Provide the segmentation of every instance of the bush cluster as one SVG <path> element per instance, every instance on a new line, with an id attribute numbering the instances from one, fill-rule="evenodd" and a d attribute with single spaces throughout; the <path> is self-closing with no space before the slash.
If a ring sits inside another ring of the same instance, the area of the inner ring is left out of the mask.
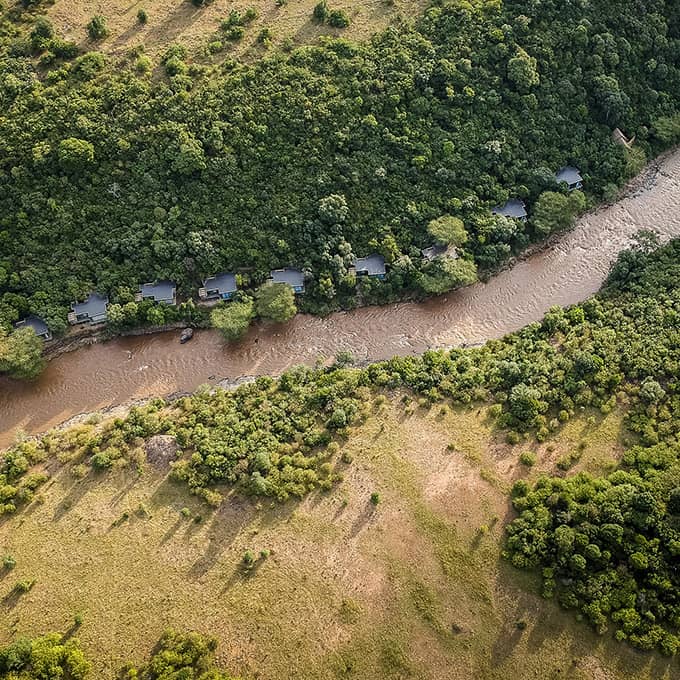
<path id="1" fill-rule="evenodd" d="M 22 638 L 0 650 L 0 677 L 10 680 L 54 680 L 60 678 L 67 680 L 88 680 L 92 678 L 91 663 L 86 659 L 78 640 L 54 632 L 32 639 Z M 192 680 L 237 680 L 218 668 L 215 663 L 216 640 L 197 633 L 180 633 L 173 630 L 166 630 L 157 644 L 149 661 L 141 665 L 128 664 L 117 676 L 124 680 L 168 680 L 172 678 Z M 82 624 L 82 618 L 78 613 L 75 617 L 75 626 Z"/>

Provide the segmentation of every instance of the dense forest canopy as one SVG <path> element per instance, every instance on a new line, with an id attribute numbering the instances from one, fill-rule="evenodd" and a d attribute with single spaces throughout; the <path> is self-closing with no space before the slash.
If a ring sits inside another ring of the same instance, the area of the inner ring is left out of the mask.
<path id="1" fill-rule="evenodd" d="M 168 278 L 178 281 L 182 294 L 193 294 L 203 277 L 225 269 L 243 271 L 253 285 L 262 282 L 272 267 L 292 264 L 312 273 L 303 307 L 320 312 L 357 303 L 356 289 L 347 269 L 353 257 L 380 251 L 392 267 L 386 282 L 364 282 L 363 300 L 385 300 L 407 288 L 431 293 L 469 281 L 475 267 L 458 270 L 421 260 L 420 248 L 433 244 L 426 225 L 447 214 L 463 220 L 468 237 L 461 255 L 484 271 L 565 220 L 522 222 L 490 217 L 488 208 L 514 195 L 526 200 L 530 210 L 542 192 L 555 188 L 553 173 L 568 162 L 579 166 L 594 199 L 607 195 L 639 166 L 641 159 L 680 139 L 680 21 L 672 1 L 549 2 L 436 2 L 417 22 L 386 30 L 364 45 L 330 39 L 317 46 L 275 53 L 249 66 L 230 60 L 215 68 L 190 63 L 182 46 L 171 46 L 155 73 L 148 73 L 148 61 L 133 54 L 117 62 L 97 52 L 82 53 L 53 33 L 40 1 L 5 5 L 0 21 L 0 322 L 6 326 L 30 311 L 46 318 L 54 330 L 64 329 L 68 303 L 95 288 L 123 301 L 141 281 Z M 611 141 L 616 126 L 638 139 L 633 153 Z"/>

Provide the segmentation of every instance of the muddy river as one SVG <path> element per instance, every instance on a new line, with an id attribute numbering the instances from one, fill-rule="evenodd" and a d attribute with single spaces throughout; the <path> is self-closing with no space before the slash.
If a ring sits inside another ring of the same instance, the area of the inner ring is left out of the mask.
<path id="1" fill-rule="evenodd" d="M 320 318 L 300 314 L 286 325 L 257 324 L 239 345 L 225 347 L 214 331 L 198 332 L 189 344 L 179 345 L 177 332 L 120 339 L 87 347 L 52 360 L 39 380 L 31 384 L 0 380 L 0 447 L 10 443 L 17 429 L 37 433 L 80 413 L 121 404 L 144 397 L 192 390 L 201 384 L 258 374 L 277 374 L 291 366 L 333 356 L 340 350 L 350 350 L 358 360 L 377 360 L 396 355 L 417 354 L 428 348 L 480 343 L 503 335 L 541 318 L 550 306 L 578 303 L 598 290 L 618 252 L 627 246 L 633 233 L 642 228 L 654 229 L 663 237 L 680 236 L 680 150 L 640 175 L 627 197 L 614 205 L 584 217 L 575 229 L 559 238 L 551 247 L 527 258 L 487 282 L 422 303 L 403 303 L 382 307 L 368 307 Z"/>

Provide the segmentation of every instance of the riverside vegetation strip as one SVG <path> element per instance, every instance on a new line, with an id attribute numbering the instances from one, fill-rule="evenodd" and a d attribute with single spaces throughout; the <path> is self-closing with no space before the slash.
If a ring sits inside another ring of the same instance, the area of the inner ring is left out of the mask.
<path id="1" fill-rule="evenodd" d="M 141 281 L 166 278 L 179 282 L 181 294 L 192 295 L 204 277 L 225 269 L 242 271 L 249 284 L 258 285 L 273 266 L 296 265 L 311 273 L 302 309 L 320 313 L 365 302 L 390 301 L 410 290 L 426 294 L 465 284 L 477 268 L 490 271 L 531 242 L 569 223 L 573 209 L 583 204 L 554 192 L 553 172 L 566 162 L 579 164 L 593 200 L 608 196 L 651 155 L 679 140 L 678 22 L 669 3 L 649 0 L 642 11 L 632 0 L 620 4 L 435 3 L 413 23 L 393 27 L 358 45 L 341 39 L 270 55 L 249 66 L 228 59 L 216 68 L 190 62 L 181 46 L 169 46 L 154 78 L 144 71 L 148 63 L 136 55 L 115 60 L 95 51 L 84 54 L 58 36 L 42 16 L 41 3 L 3 3 L 0 40 L 0 272 L 0 322 L 5 329 L 29 311 L 44 317 L 55 331 L 64 330 L 67 304 L 94 288 L 109 292 L 114 303 L 124 303 L 135 323 L 163 323 L 167 309 L 135 309 L 131 294 Z M 419 249 L 432 243 L 426 225 L 447 214 L 464 220 L 467 237 L 459 264 L 423 261 Z M 352 256 L 381 251 L 392 268 L 385 282 L 364 279 L 358 287 L 348 271 Z M 489 208 L 514 195 L 527 199 L 532 217 L 528 224 L 490 216 Z M 611 141 L 616 125 L 638 138 L 632 151 Z"/>
<path id="2" fill-rule="evenodd" d="M 243 493 L 262 498 L 273 497 L 292 510 L 290 496 L 303 503 L 310 493 L 321 501 L 355 474 L 355 460 L 378 476 L 385 465 L 383 483 L 373 478 L 374 507 L 408 498 L 408 516 L 425 530 L 443 573 L 463 578 L 478 557 L 462 548 L 459 536 L 422 500 L 417 480 L 435 460 L 425 449 L 448 420 L 457 431 L 449 454 L 482 465 L 479 473 L 489 486 L 507 492 L 521 469 L 530 470 L 537 457 L 526 452 L 539 447 L 543 465 L 573 422 L 585 431 L 617 413 L 624 434 L 606 436 L 605 450 L 593 459 L 585 437 L 547 464 L 544 475 L 512 484 L 513 503 L 520 515 L 508 523 L 504 554 L 515 566 L 542 569 L 543 594 L 575 610 L 601 633 L 610 627 L 618 640 L 673 656 L 678 649 L 678 584 L 675 570 L 679 541 L 680 462 L 678 457 L 679 403 L 677 395 L 680 240 L 656 250 L 643 238 L 638 246 L 620 256 L 602 293 L 581 305 L 549 311 L 543 321 L 481 348 L 428 352 L 420 358 L 399 358 L 355 370 L 340 363 L 325 370 L 294 369 L 277 380 L 262 378 L 231 393 L 203 391 L 168 405 L 160 400 L 133 410 L 128 417 L 51 433 L 15 445 L 2 456 L 3 510 L 14 524 L 40 499 L 56 459 L 77 478 L 92 477 L 92 485 L 102 484 L 117 469 L 143 470 L 150 441 L 164 434 L 179 447 L 170 475 L 217 509 L 211 531 L 239 537 L 223 509 Z M 494 446 L 522 462 L 509 477 L 490 455 L 487 446 L 473 446 L 484 416 L 498 432 Z M 398 407 L 407 418 L 423 408 L 434 412 L 418 436 L 397 420 L 376 421 L 376 410 Z M 434 585 L 416 585 L 420 611 L 435 611 L 445 599 L 426 594 Z M 216 544 L 195 562 L 196 575 L 206 575 L 222 548 Z M 410 664 L 400 642 L 392 640 L 391 664 Z M 341 530 L 330 523 L 306 525 L 319 538 Z M 497 524 L 498 513 L 477 527 L 479 541 Z M 276 525 L 265 533 L 272 542 L 288 531 Z M 445 468 L 427 483 L 447 485 Z M 416 466 L 411 458 L 415 440 L 422 457 Z M 56 517 L 68 512 L 70 503 L 55 507 Z M 386 438 L 378 451 L 369 437 Z M 77 481 L 69 494 L 75 500 L 80 494 Z M 389 558 L 389 535 L 381 548 Z M 259 511 L 252 507 L 245 515 L 255 519 Z M 114 526 L 132 520 L 127 512 Z M 370 514 L 354 524 L 357 532 Z M 401 406 L 389 402 L 402 394 Z M 140 519 L 149 511 L 140 504 Z"/>

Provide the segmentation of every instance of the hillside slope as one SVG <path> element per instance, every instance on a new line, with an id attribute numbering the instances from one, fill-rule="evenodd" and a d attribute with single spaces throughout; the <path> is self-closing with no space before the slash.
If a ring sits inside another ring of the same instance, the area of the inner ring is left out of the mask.
<path id="1" fill-rule="evenodd" d="M 654 251 L 644 239 L 621 257 L 601 295 L 566 310 L 553 308 L 541 323 L 477 349 L 432 352 L 355 369 L 338 364 L 324 369 L 297 368 L 277 379 L 261 378 L 232 392 L 202 390 L 170 404 L 157 400 L 114 421 L 97 419 L 17 444 L 3 454 L 0 547 L 6 556 L 3 574 L 4 640 L 66 630 L 78 614 L 78 636 L 99 677 L 113 678 L 125 660 L 142 661 L 168 625 L 218 636 L 222 666 L 247 677 L 364 678 L 547 678 L 672 678 L 677 672 L 678 630 L 676 557 L 680 544 L 680 484 L 677 320 L 680 240 Z M 552 598 L 578 614 L 558 609 Z"/>

